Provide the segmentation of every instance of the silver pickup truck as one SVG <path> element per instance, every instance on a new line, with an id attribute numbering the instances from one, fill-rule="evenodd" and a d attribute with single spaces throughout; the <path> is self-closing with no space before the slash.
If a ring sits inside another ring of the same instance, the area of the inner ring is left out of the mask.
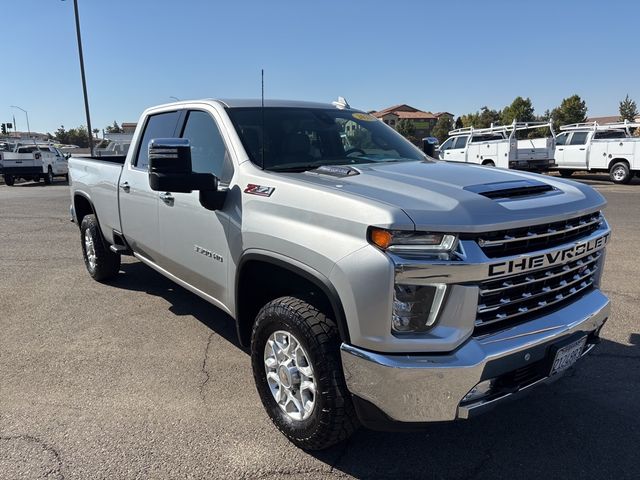
<path id="1" fill-rule="evenodd" d="M 71 214 L 80 229 L 85 264 L 91 277 L 102 282 L 118 274 L 121 255 L 131 255 L 235 318 L 240 343 L 251 350 L 253 374 L 261 401 L 276 426 L 294 443 L 305 449 L 323 449 L 346 438 L 361 424 L 378 430 L 468 418 L 558 377 L 598 343 L 600 332 L 610 313 L 609 301 L 599 288 L 610 229 L 602 213 L 605 199 L 590 187 L 562 179 L 487 167 L 432 160 L 379 120 L 342 102 L 331 104 L 279 101 L 205 100 L 167 104 L 144 111 L 126 157 L 70 159 Z"/>

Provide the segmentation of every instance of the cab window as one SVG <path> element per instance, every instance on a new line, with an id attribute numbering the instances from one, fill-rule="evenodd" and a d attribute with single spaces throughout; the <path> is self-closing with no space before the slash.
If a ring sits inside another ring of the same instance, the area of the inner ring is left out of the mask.
<path id="1" fill-rule="evenodd" d="M 567 133 L 563 133 L 556 136 L 555 141 L 556 145 L 561 145 L 561 146 L 566 144 L 566 142 L 568 134 Z"/>
<path id="2" fill-rule="evenodd" d="M 468 137 L 469 136 L 466 136 L 456 137 L 455 142 L 454 149 L 458 149 L 465 148 L 467 143 Z"/>
<path id="3" fill-rule="evenodd" d="M 192 170 L 197 173 L 212 173 L 222 181 L 226 183 L 230 181 L 233 171 L 230 157 L 220 132 L 213 118 L 209 113 L 202 111 L 189 111 L 182 135 L 182 138 L 190 140 L 191 150 Z"/>
<path id="4" fill-rule="evenodd" d="M 451 149 L 453 144 L 454 138 L 450 138 L 444 142 L 439 148 L 442 151 L 449 149 Z"/>
<path id="5" fill-rule="evenodd" d="M 584 145 L 586 142 L 588 134 L 588 132 L 574 132 L 572 135 L 570 142 L 570 145 Z"/>
<path id="6" fill-rule="evenodd" d="M 134 163 L 135 167 L 146 170 L 148 167 L 148 147 L 149 143 L 152 139 L 163 138 L 170 138 L 174 137 L 178 121 L 179 115 L 178 111 L 169 112 L 152 115 L 148 117 L 143 135 L 138 147 L 136 158 Z"/>

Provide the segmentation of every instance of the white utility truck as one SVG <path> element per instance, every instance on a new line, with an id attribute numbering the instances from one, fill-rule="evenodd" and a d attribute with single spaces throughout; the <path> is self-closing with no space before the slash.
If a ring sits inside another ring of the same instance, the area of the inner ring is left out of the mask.
<path id="1" fill-rule="evenodd" d="M 449 132 L 450 137 L 439 147 L 439 158 L 448 161 L 464 162 L 504 168 L 512 168 L 522 170 L 545 171 L 554 164 L 554 132 L 550 122 L 514 122 L 509 125 L 480 128 L 471 127 L 456 129 Z M 518 140 L 516 132 L 544 128 L 550 128 L 551 137 Z"/>
<path id="2" fill-rule="evenodd" d="M 640 123 L 624 122 L 609 123 L 600 125 L 596 122 L 571 124 L 559 127 L 562 132 L 556 138 L 555 160 L 560 173 L 563 177 L 569 177 L 575 171 L 583 171 L 608 172 L 612 182 L 622 184 L 629 183 L 634 174 L 640 175 L 640 138 L 632 136 L 630 129 L 640 127 Z"/>
<path id="3" fill-rule="evenodd" d="M 46 144 L 31 143 L 29 144 L 17 144 L 12 151 L 0 151 L 0 172 L 3 176 L 6 185 L 11 186 L 19 179 L 38 181 L 43 178 L 46 185 L 53 183 L 54 176 L 61 176 L 68 177 L 68 167 L 67 158 L 62 152 L 52 145 Z"/>

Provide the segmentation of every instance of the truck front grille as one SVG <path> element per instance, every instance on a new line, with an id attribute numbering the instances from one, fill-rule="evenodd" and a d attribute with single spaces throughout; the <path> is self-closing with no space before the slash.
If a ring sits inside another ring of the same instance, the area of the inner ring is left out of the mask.
<path id="1" fill-rule="evenodd" d="M 593 288 L 596 273 L 599 267 L 598 261 L 602 255 L 602 250 L 559 266 L 554 266 L 534 272 L 525 273 L 497 280 L 489 280 L 481 283 L 474 332 L 476 336 L 487 334 L 530 319 L 567 304 Z"/>
<path id="2" fill-rule="evenodd" d="M 562 221 L 542 224 L 510 230 L 497 231 L 475 235 L 475 239 L 482 250 L 488 257 L 492 258 L 516 255 L 550 248 L 567 243 L 588 235 L 598 229 L 603 219 L 600 211 Z"/>

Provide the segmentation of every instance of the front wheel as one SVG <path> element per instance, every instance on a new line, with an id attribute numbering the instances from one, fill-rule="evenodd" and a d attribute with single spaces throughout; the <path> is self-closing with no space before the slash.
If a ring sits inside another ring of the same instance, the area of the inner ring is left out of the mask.
<path id="1" fill-rule="evenodd" d="M 54 177 L 51 166 L 49 166 L 47 172 L 44 176 L 44 183 L 47 185 L 51 185 L 53 182 Z"/>
<path id="2" fill-rule="evenodd" d="M 83 254 L 85 265 L 92 278 L 98 281 L 104 281 L 114 276 L 118 273 L 121 263 L 121 259 L 120 255 L 111 251 L 106 245 L 104 241 L 95 215 L 91 214 L 85 216 L 82 221 L 80 229 Z"/>
<path id="3" fill-rule="evenodd" d="M 3 177 L 4 181 L 7 186 L 13 186 L 15 182 L 15 177 L 14 179 L 13 175 L 4 175 Z"/>
<path id="4" fill-rule="evenodd" d="M 354 408 L 346 386 L 340 360 L 339 337 L 335 323 L 306 301 L 295 297 L 282 297 L 270 302 L 262 308 L 256 319 L 252 333 L 251 350 L 253 373 L 259 395 L 266 410 L 275 425 L 288 439 L 301 448 L 309 450 L 325 449 L 346 439 L 355 431 L 358 425 Z"/>
<path id="5" fill-rule="evenodd" d="M 625 162 L 618 162 L 613 165 L 610 170 L 610 178 L 613 183 L 620 184 L 628 184 L 631 180 L 632 176 L 628 164 Z"/>
<path id="6" fill-rule="evenodd" d="M 567 178 L 572 176 L 573 172 L 574 171 L 566 169 L 562 169 L 558 171 L 562 177 Z"/>

